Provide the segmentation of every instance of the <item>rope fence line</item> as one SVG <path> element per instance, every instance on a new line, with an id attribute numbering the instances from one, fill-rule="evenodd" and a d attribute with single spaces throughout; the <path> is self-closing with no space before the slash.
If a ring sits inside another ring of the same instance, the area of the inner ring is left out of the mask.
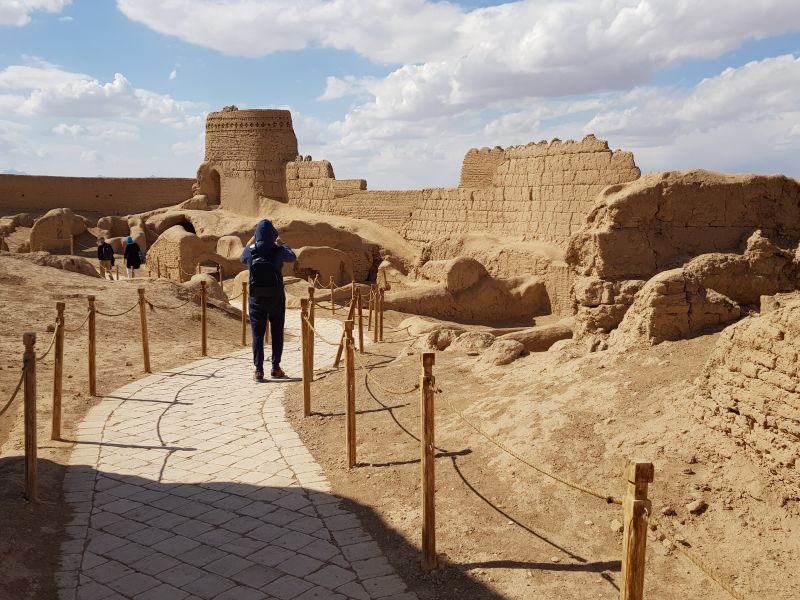
<path id="1" fill-rule="evenodd" d="M 198 294 L 194 294 L 193 296 L 183 303 L 176 306 L 171 307 L 159 305 L 155 303 L 148 299 L 144 299 L 150 307 L 151 309 L 168 310 L 166 311 L 176 310 L 181 308 L 193 302 L 196 298 Z"/>
<path id="2" fill-rule="evenodd" d="M 317 331 L 307 318 L 303 318 L 303 320 L 310 329 L 315 335 L 317 337 L 325 343 L 331 346 L 336 347 L 340 346 L 340 342 L 332 342 L 326 338 L 321 334 Z"/>
<path id="3" fill-rule="evenodd" d="M 118 313 L 108 313 L 95 309 L 95 313 L 99 315 L 112 318 L 116 318 L 127 314 L 139 306 L 138 302 L 128 309 Z"/>
<path id="4" fill-rule="evenodd" d="M 466 416 L 453 405 L 447 396 L 443 396 L 448 408 L 464 422 L 467 426 L 503 451 L 522 463 L 541 474 L 574 489 L 605 501 L 610 504 L 622 505 L 622 499 L 610 494 L 605 494 L 583 485 L 572 482 L 546 469 L 535 465 L 502 443 L 498 441 L 469 420 Z M 436 391 L 441 394 L 441 389 Z"/>
<path id="5" fill-rule="evenodd" d="M 359 354 L 355 353 L 354 355 L 359 364 L 360 367 L 365 373 L 366 378 L 374 385 L 387 393 L 399 396 L 410 394 L 420 389 L 419 383 L 414 384 L 411 388 L 399 390 L 397 389 L 385 387 L 372 376 L 371 371 L 376 367 L 367 367 L 362 360 Z"/>
<path id="6" fill-rule="evenodd" d="M 42 360 L 47 357 L 50 352 L 54 346 L 58 333 L 58 324 L 56 323 L 50 342 L 47 348 L 44 353 L 36 356 L 37 362 Z"/>
<path id="7" fill-rule="evenodd" d="M 90 316 L 90 314 L 88 311 L 87 314 L 85 318 L 82 323 L 78 326 L 74 328 L 64 328 L 65 333 L 72 333 L 77 332 L 84 328 L 88 321 Z"/>
<path id="8" fill-rule="evenodd" d="M 0 417 L 6 412 L 13 402 L 22 386 L 24 380 L 25 372 L 25 367 L 23 366 L 21 370 L 20 378 L 12 394 L 3 407 L 0 411 Z"/>
<path id="9" fill-rule="evenodd" d="M 651 511 L 647 510 L 645 520 L 651 528 L 658 531 L 663 538 L 670 542 L 675 549 L 727 593 L 736 600 L 747 600 L 733 588 L 731 584 L 719 577 L 705 561 L 683 544 L 677 541 L 675 535 L 670 535 L 671 531 L 669 527 L 664 525 Z"/>

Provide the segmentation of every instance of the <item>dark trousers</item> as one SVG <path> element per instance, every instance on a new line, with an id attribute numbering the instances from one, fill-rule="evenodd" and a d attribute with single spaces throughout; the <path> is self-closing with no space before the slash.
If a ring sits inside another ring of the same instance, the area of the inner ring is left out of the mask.
<path id="1" fill-rule="evenodd" d="M 248 302 L 249 318 L 252 334 L 253 360 L 256 371 L 263 373 L 264 355 L 264 339 L 268 322 L 270 327 L 272 350 L 271 364 L 272 370 L 280 369 L 284 340 L 285 306 L 285 295 L 272 299 L 257 299 L 250 298 Z"/>

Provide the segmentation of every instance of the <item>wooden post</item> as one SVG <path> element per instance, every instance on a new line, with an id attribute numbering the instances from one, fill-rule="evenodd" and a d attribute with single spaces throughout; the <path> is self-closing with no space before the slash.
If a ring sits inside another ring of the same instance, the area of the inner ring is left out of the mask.
<path id="1" fill-rule="evenodd" d="M 303 369 L 303 395 L 304 417 L 310 416 L 311 412 L 311 384 L 313 376 L 313 371 L 310 364 L 310 358 L 313 354 L 314 335 L 307 322 L 309 315 L 309 299 L 301 299 L 301 333 L 302 349 L 301 349 Z"/>
<path id="2" fill-rule="evenodd" d="M 344 322 L 345 329 L 346 343 L 346 376 L 345 380 L 346 392 L 346 451 L 348 468 L 353 468 L 356 464 L 356 416 L 355 393 L 355 364 L 353 330 L 354 323 L 351 319 Z"/>
<path id="3" fill-rule="evenodd" d="M 54 368 L 53 389 L 53 396 L 51 440 L 59 440 L 61 437 L 61 421 L 63 378 L 64 325 L 64 318 L 65 302 L 57 302 L 57 311 Z"/>
<path id="4" fill-rule="evenodd" d="M 338 346 L 334 364 L 334 368 L 338 368 L 343 354 L 346 348 L 346 332 L 347 331 L 343 330 L 339 346 Z M 353 321 L 355 312 L 355 306 L 354 302 L 351 302 L 346 320 L 347 321 Z"/>
<path id="5" fill-rule="evenodd" d="M 32 502 L 37 501 L 37 443 L 36 410 L 37 393 L 36 386 L 36 354 L 35 349 L 36 333 L 32 332 L 23 333 L 23 340 L 25 351 L 23 356 L 24 374 L 24 434 L 25 456 L 25 497 Z"/>
<path id="6" fill-rule="evenodd" d="M 385 294 L 385 290 L 381 288 L 378 293 L 379 293 L 378 299 L 379 313 L 378 321 L 379 331 L 379 341 L 382 342 L 384 341 L 384 312 Z"/>
<path id="7" fill-rule="evenodd" d="M 206 281 L 201 281 L 201 352 L 202 356 L 207 356 L 207 285 Z"/>
<path id="8" fill-rule="evenodd" d="M 331 313 L 333 316 L 335 313 L 335 305 L 334 298 L 335 286 L 333 276 L 330 276 L 329 284 L 330 290 Z"/>
<path id="9" fill-rule="evenodd" d="M 223 272 L 220 265 L 217 265 L 217 272 L 218 278 L 220 285 L 222 284 L 223 280 Z"/>
<path id="10" fill-rule="evenodd" d="M 435 360 L 435 353 L 423 353 L 422 358 L 423 372 L 421 378 L 421 430 L 422 434 L 421 453 L 422 516 L 422 557 L 421 562 L 423 570 L 428 571 L 436 569 L 438 565 L 436 553 L 435 518 L 435 487 L 434 452 L 435 448 L 434 431 L 434 404 L 435 382 L 432 370 Z"/>
<path id="11" fill-rule="evenodd" d="M 89 374 L 89 390 L 91 396 L 96 396 L 96 319 L 95 296 L 91 295 L 88 298 L 89 311 L 88 328 L 88 334 L 89 338 L 88 342 L 89 350 L 88 362 Z"/>
<path id="12" fill-rule="evenodd" d="M 142 348 L 143 353 L 144 369 L 144 373 L 151 373 L 150 355 L 149 346 L 149 338 L 146 311 L 145 289 L 141 287 L 138 288 L 140 315 Z"/>
<path id="13" fill-rule="evenodd" d="M 120 275 L 119 266 L 117 263 L 115 266 L 116 278 L 116 280 L 119 281 L 120 279 Z"/>
<path id="14" fill-rule="evenodd" d="M 360 290 L 357 295 L 356 302 L 356 308 L 358 316 L 359 349 L 359 353 L 362 354 L 364 353 L 364 339 L 363 316 L 363 311 L 362 298 Z"/>
<path id="15" fill-rule="evenodd" d="M 315 293 L 315 286 L 312 284 L 308 289 L 309 298 L 308 299 L 309 304 L 308 313 L 308 317 L 309 323 L 313 326 L 315 323 L 315 303 L 314 299 Z M 314 374 L 314 365 L 315 359 L 314 344 L 312 343 L 309 347 L 309 368 L 311 373 Z M 309 338 L 314 342 L 313 341 L 313 337 Z"/>
<path id="16" fill-rule="evenodd" d="M 75 239 L 74 235 L 70 235 L 70 255 L 75 255 Z"/>
<path id="17" fill-rule="evenodd" d="M 156 261 L 157 278 L 161 278 L 160 258 L 157 258 Z"/>
<path id="18" fill-rule="evenodd" d="M 200 274 L 201 272 L 200 264 L 198 263 L 196 267 L 196 274 Z"/>
<path id="19" fill-rule="evenodd" d="M 242 345 L 247 346 L 248 305 L 248 282 L 244 281 L 242 283 Z"/>
<path id="20" fill-rule="evenodd" d="M 623 552 L 620 600 L 643 600 L 647 530 L 646 516 L 651 512 L 651 502 L 647 499 L 648 485 L 654 481 L 654 468 L 652 463 L 630 461 L 626 467 L 625 476 L 628 483 L 626 495 L 623 500 L 624 521 L 623 544 Z"/>
<path id="21" fill-rule="evenodd" d="M 373 326 L 373 316 L 375 293 L 375 286 L 371 284 L 370 289 L 368 308 L 368 330 L 372 330 Z"/>

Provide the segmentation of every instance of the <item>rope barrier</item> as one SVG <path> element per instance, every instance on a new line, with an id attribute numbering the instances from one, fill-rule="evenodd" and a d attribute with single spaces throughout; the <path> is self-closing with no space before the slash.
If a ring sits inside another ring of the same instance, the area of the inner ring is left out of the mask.
<path id="1" fill-rule="evenodd" d="M 163 310 L 176 310 L 185 306 L 190 303 L 196 298 L 196 294 L 185 302 L 177 306 L 169 307 L 158 305 L 154 303 L 148 299 L 145 300 L 152 310 L 153 308 Z"/>
<path id="2" fill-rule="evenodd" d="M 653 514 L 649 514 L 646 510 L 645 517 L 645 521 L 652 527 L 658 529 L 664 539 L 668 540 L 676 550 L 691 562 L 709 578 L 713 581 L 732 597 L 737 600 L 745 600 L 728 582 L 723 580 L 713 572 L 703 559 L 698 556 L 665 532 L 670 530 Z"/>
<path id="3" fill-rule="evenodd" d="M 130 308 L 122 312 L 118 313 L 106 313 L 99 310 L 95 310 L 96 314 L 108 317 L 114 318 L 122 316 L 130 312 L 138 307 L 138 302 Z"/>
<path id="4" fill-rule="evenodd" d="M 11 405 L 16 397 L 21 387 L 24 380 L 24 368 L 23 366 L 19 381 L 14 391 L 2 409 L 0 409 L 0 417 L 4 414 Z"/>
<path id="5" fill-rule="evenodd" d="M 420 385 L 417 383 L 411 388 L 403 390 L 399 390 L 385 387 L 373 378 L 371 374 L 372 368 L 366 367 L 358 353 L 354 354 L 359 364 L 360 368 L 365 371 L 365 375 L 371 383 L 380 389 L 390 394 L 397 395 L 404 395 L 412 393 L 419 389 Z"/>
<path id="6" fill-rule="evenodd" d="M 503 444 L 492 437 L 474 424 L 460 411 L 453 406 L 449 399 L 445 395 L 444 399 L 451 411 L 455 413 L 468 426 L 491 443 L 522 463 L 543 475 L 574 489 L 603 500 L 610 504 L 622 505 L 622 500 L 612 495 L 604 494 L 585 486 L 567 480 L 545 469 L 533 464 Z"/>
<path id="7" fill-rule="evenodd" d="M 332 342 L 330 341 L 320 334 L 308 320 L 307 318 L 303 318 L 305 322 L 315 335 L 325 343 L 331 346 L 338 347 L 340 344 L 340 342 Z"/>
<path id="8" fill-rule="evenodd" d="M 56 324 L 54 332 L 46 351 L 42 354 L 37 356 L 37 362 L 42 360 L 47 357 L 54 345 L 57 336 L 58 330 L 58 325 Z"/>
<path id="9" fill-rule="evenodd" d="M 242 298 L 243 292 L 240 291 L 238 295 L 231 297 L 228 298 L 229 302 L 230 301 L 240 298 L 241 296 Z"/>
<path id="10" fill-rule="evenodd" d="M 64 329 L 65 333 L 72 333 L 76 332 L 80 330 L 85 326 L 89 319 L 90 314 L 89 316 L 88 312 L 84 320 L 78 327 L 74 328 L 66 328 Z"/>

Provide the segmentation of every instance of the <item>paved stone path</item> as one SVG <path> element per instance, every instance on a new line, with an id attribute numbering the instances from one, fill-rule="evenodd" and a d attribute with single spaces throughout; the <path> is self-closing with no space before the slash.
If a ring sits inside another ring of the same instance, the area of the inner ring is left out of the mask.
<path id="1" fill-rule="evenodd" d="M 63 487 L 74 514 L 61 549 L 61 570 L 57 576 L 61 600 L 108 600 L 122 598 L 140 600 L 376 599 L 415 600 L 355 516 L 341 509 L 320 468 L 286 420 L 282 401 L 288 382 L 253 383 L 250 350 L 221 359 L 202 359 L 175 370 L 155 374 L 116 390 L 91 410 L 77 431 L 77 442 Z M 301 374 L 298 312 L 289 310 L 286 329 L 297 337 L 287 342 L 283 365 L 288 374 Z M 337 339 L 342 329 L 337 322 L 318 319 L 318 329 L 330 339 Z M 332 359 L 336 349 L 318 343 L 319 364 Z"/>

